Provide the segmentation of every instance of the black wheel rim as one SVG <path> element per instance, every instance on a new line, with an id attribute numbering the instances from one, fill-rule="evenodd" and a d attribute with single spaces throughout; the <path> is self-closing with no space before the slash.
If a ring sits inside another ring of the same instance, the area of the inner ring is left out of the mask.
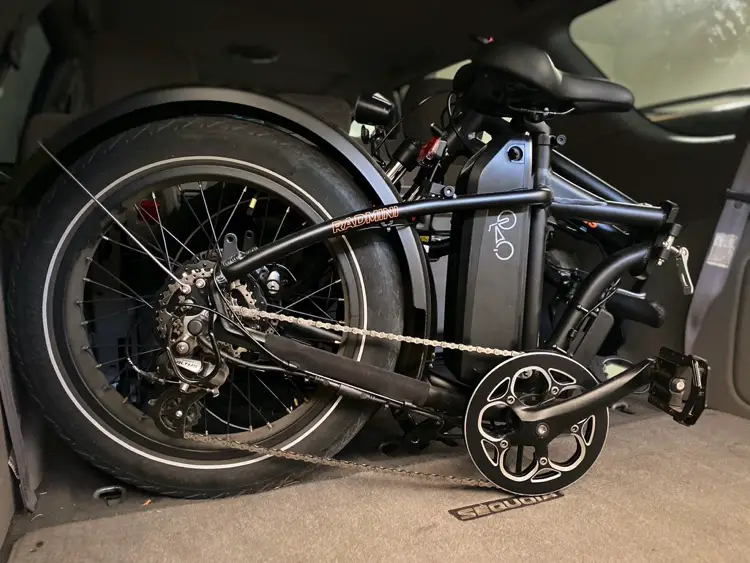
<path id="1" fill-rule="evenodd" d="M 179 459 L 187 458 L 207 463 L 247 456 L 239 452 L 209 450 L 184 441 L 167 438 L 150 425 L 143 408 L 153 395 L 125 364 L 127 357 L 143 359 L 142 370 L 157 352 L 148 342 L 148 302 L 159 297 L 161 286 L 155 283 L 157 268 L 127 240 L 115 237 L 115 228 L 97 209 L 85 216 L 65 248 L 58 270 L 69 274 L 54 285 L 55 302 L 63 306 L 52 312 L 57 334 L 67 334 L 67 346 L 57 351 L 86 407 L 137 446 Z M 224 233 L 254 231 L 258 247 L 308 224 L 322 220 L 320 212 L 278 180 L 223 166 L 203 166 L 168 167 L 131 180 L 102 202 L 123 218 L 135 204 L 134 218 L 145 223 L 139 227 L 139 237 L 151 250 L 178 262 L 192 259 Z M 247 373 L 243 380 L 235 367 L 218 398 L 207 400 L 194 430 L 267 445 L 277 445 L 299 433 L 330 407 L 335 398 L 331 394 L 296 381 L 285 381 L 284 387 L 262 375 Z M 353 275 L 351 250 L 335 244 L 309 249 L 284 265 L 295 279 L 288 292 L 267 302 L 270 310 L 359 326 L 362 307 Z M 126 316 L 138 320 L 125 335 L 102 337 L 100 312 L 101 306 L 92 315 L 94 297 L 120 304 L 119 311 L 109 311 L 110 319 Z M 182 201 L 179 208 L 183 216 L 176 220 L 167 197 L 192 197 L 192 207 Z M 136 276 L 126 276 L 107 261 L 116 252 L 121 266 L 125 259 Z M 348 339 L 337 351 L 351 356 L 361 347 L 355 339 Z M 308 266 L 309 276 L 299 274 L 301 266 Z M 265 395 L 265 405 L 256 404 L 258 395 Z M 319 282 L 315 288 L 304 284 L 305 280 Z M 144 216 L 143 203 L 153 202 Z M 92 328 L 99 330 L 99 337 L 91 338 Z M 246 228 L 249 218 L 254 221 L 252 228 Z"/>

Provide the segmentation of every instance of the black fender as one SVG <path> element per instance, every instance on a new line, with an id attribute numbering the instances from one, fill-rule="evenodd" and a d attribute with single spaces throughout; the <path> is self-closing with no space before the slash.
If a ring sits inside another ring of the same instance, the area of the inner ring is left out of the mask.
<path id="1" fill-rule="evenodd" d="M 225 88 L 198 86 L 186 86 L 146 91 L 122 99 L 86 114 L 68 124 L 53 136 L 45 141 L 45 145 L 64 163 L 70 163 L 102 141 L 128 129 L 154 121 L 190 115 L 228 115 L 243 119 L 254 119 L 281 127 L 317 146 L 347 170 L 376 205 L 389 205 L 401 201 L 400 196 L 381 168 L 364 149 L 351 140 L 347 134 L 303 110 L 280 100 L 249 92 Z M 403 267 L 407 274 L 409 298 L 408 304 L 419 320 L 410 317 L 408 332 L 422 337 L 429 331 L 431 306 L 431 289 L 428 264 L 416 232 L 412 229 L 393 229 Z M 38 150 L 14 172 L 13 179 L 2 195 L 0 205 L 24 201 L 32 201 L 54 182 L 60 171 L 43 151 Z"/>

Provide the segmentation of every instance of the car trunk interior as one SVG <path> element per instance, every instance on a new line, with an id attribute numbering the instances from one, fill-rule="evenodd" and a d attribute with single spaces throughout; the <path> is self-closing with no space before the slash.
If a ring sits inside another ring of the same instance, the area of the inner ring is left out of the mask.
<path id="1" fill-rule="evenodd" d="M 130 488 L 116 504 L 91 499 L 95 488 L 115 483 L 72 452 L 50 431 L 44 431 L 45 469 L 36 513 L 17 512 L 2 553 L 13 562 L 55 561 L 195 561 L 213 557 L 224 561 L 449 560 L 467 557 L 486 558 L 491 549 L 502 560 L 533 556 L 557 561 L 748 560 L 750 518 L 750 392 L 747 373 L 750 302 L 746 296 L 750 234 L 746 233 L 731 278 L 699 336 L 696 352 L 715 366 L 708 398 L 710 411 L 694 429 L 681 428 L 636 396 L 628 413 L 615 412 L 608 446 L 592 475 L 554 502 L 464 523 L 447 511 L 504 498 L 502 493 L 388 478 L 363 471 L 324 470 L 291 487 L 241 498 L 196 502 L 154 497 Z M 411 84 L 400 104 L 405 108 L 451 83 L 425 75 L 470 57 L 477 46 L 471 35 L 524 39 L 548 50 L 561 70 L 593 75 L 601 73 L 571 40 L 568 28 L 571 19 L 605 2 L 598 0 L 564 3 L 551 0 L 483 0 L 467 6 L 456 2 L 409 3 L 386 0 L 365 7 L 337 1 L 256 3 L 239 0 L 135 0 L 127 2 L 100 0 L 7 0 L 0 4 L 0 40 L 23 25 L 40 25 L 52 49 L 29 113 L 24 120 L 17 155 L 19 163 L 74 117 L 139 91 L 173 85 L 202 84 L 240 88 L 277 96 L 344 130 L 350 129 L 352 104 L 362 92 L 391 93 Z M 633 110 L 627 113 L 557 118 L 551 125 L 569 139 L 562 152 L 632 197 L 654 204 L 667 199 L 680 203 L 693 276 L 696 280 L 748 137 L 750 113 L 737 126 L 737 137 L 714 143 L 687 142 Z M 344 459 L 464 476 L 475 475 L 463 449 L 436 445 L 421 457 L 379 455 L 377 445 L 399 431 L 387 412 L 381 411 L 342 453 Z M 658 270 L 648 289 L 670 312 L 662 330 L 625 323 L 625 358 L 641 358 L 665 346 L 682 350 L 689 299 L 681 294 L 673 265 Z M 443 110 L 429 104 L 404 121 L 403 133 L 426 138 L 431 120 Z M 445 261 L 433 265 L 438 291 L 444 292 Z M 42 417 L 32 406 L 24 416 Z"/>

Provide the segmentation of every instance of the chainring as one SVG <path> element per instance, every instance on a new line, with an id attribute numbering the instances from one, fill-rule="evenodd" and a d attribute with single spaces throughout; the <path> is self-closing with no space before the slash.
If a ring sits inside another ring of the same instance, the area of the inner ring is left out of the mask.
<path id="1" fill-rule="evenodd" d="M 516 432 L 521 424 L 511 407 L 518 404 L 547 407 L 571 398 L 597 385 L 598 381 L 590 371 L 570 357 L 554 352 L 538 351 L 523 354 L 504 361 L 491 370 L 480 382 L 469 401 L 464 420 L 464 434 L 466 446 L 473 463 L 483 476 L 500 488 L 514 495 L 540 495 L 554 492 L 569 486 L 582 477 L 594 464 L 603 449 L 609 426 L 609 412 L 605 405 L 541 446 L 519 443 Z"/>

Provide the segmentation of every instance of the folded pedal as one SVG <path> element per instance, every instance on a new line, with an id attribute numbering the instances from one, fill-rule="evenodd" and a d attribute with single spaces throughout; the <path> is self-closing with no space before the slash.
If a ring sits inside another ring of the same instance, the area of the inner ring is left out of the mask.
<path id="1" fill-rule="evenodd" d="M 705 408 L 707 379 L 710 369 L 706 361 L 696 356 L 686 355 L 663 347 L 654 362 L 648 402 L 671 416 L 676 421 L 687 426 L 691 426 L 695 424 Z"/>

